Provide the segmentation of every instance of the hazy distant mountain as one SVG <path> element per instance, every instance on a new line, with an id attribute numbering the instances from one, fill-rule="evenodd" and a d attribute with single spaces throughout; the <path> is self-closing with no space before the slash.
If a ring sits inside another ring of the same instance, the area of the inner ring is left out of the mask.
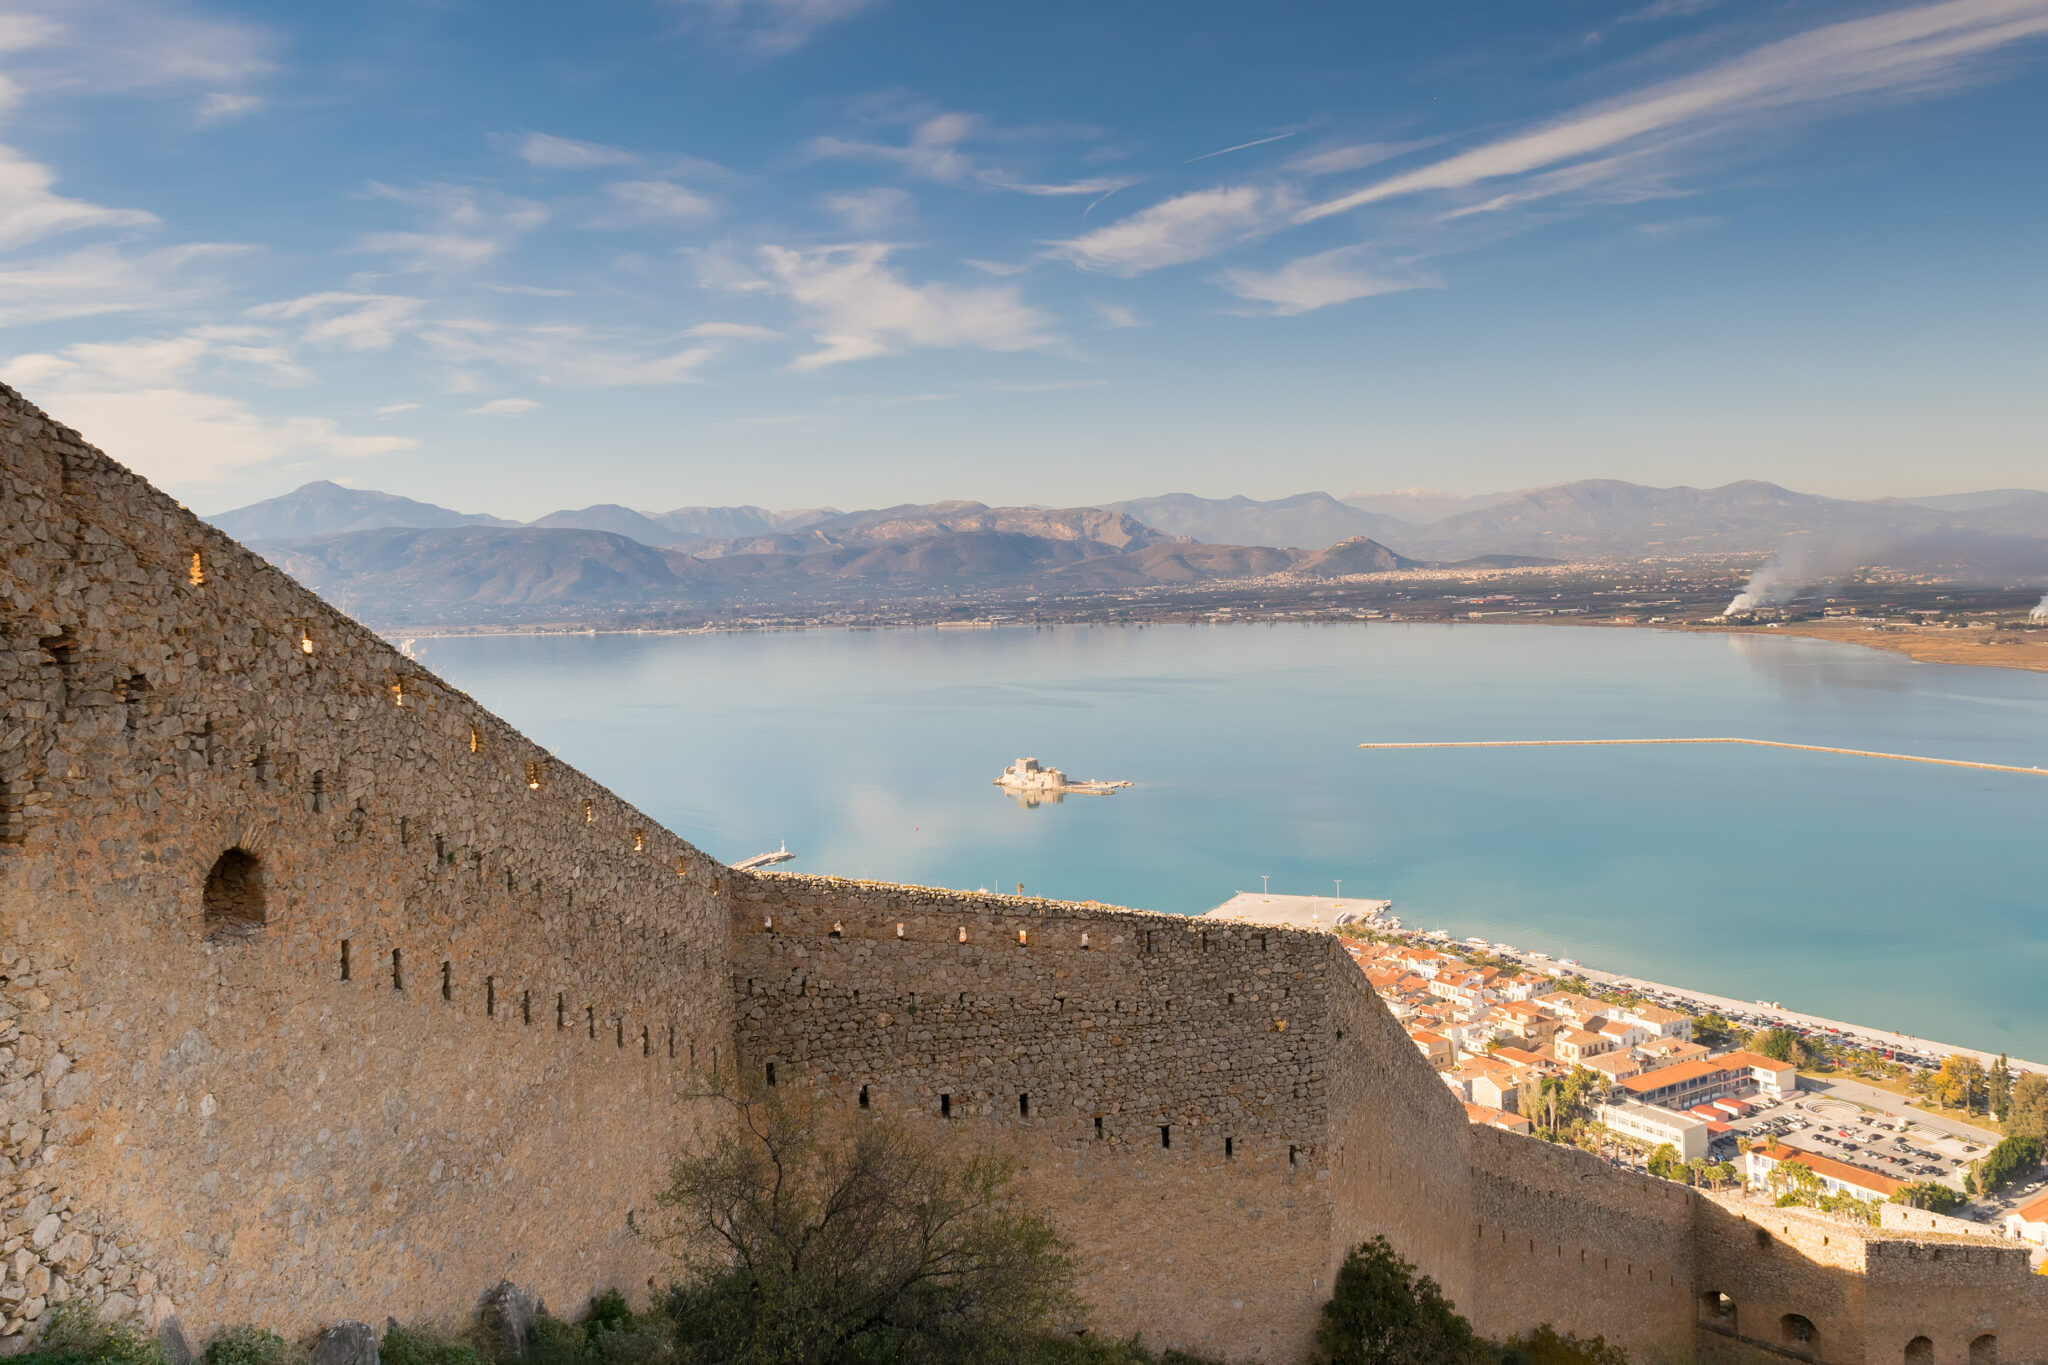
<path id="1" fill-rule="evenodd" d="M 652 518 L 673 533 L 675 539 L 727 539 L 778 532 L 796 531 L 840 514 L 837 508 L 796 509 L 778 512 L 751 505 L 728 507 L 701 506 L 678 508 Z"/>
<path id="2" fill-rule="evenodd" d="M 757 508 L 691 508 L 658 515 L 609 504 L 551 514 L 532 527 L 459 513 L 408 499 L 321 484 L 214 518 L 226 531 L 252 541 L 301 581 L 373 619 L 388 621 L 570 619 L 615 611 L 918 596 L 1029 585 L 1074 592 L 1246 578 L 1285 572 L 1328 579 L 1434 566 L 1471 569 L 1556 563 L 1573 558 L 1626 558 L 1788 550 L 1819 562 L 1941 570 L 1990 580 L 2048 575 L 2048 493 L 2007 489 L 1946 499 L 1856 501 L 1813 496 L 1752 480 L 1710 489 L 1652 487 L 1595 479 L 1478 500 L 1430 524 L 1410 524 L 1315 493 L 1265 502 L 1172 495 L 1104 508 L 993 507 L 965 500 L 857 511 L 776 513 Z M 747 529 L 740 536 L 681 538 L 683 529 Z M 1280 535 L 1187 539 L 1262 527 Z M 1386 538 L 1345 527 L 1360 522 L 1396 528 Z M 392 523 L 435 519 L 426 528 Z M 292 534 L 309 525 L 328 534 Z"/>
<path id="3" fill-rule="evenodd" d="M 622 536 L 648 546 L 661 546 L 683 538 L 647 515 L 616 504 L 598 504 L 585 508 L 551 513 L 527 524 L 537 528 L 592 530 Z"/>
<path id="4" fill-rule="evenodd" d="M 1966 513 L 1999 508 L 2015 503 L 2048 501 L 2048 494 L 2038 490 L 2014 489 L 1996 489 L 1976 492 L 1903 499 L 1899 501 L 1944 512 Z"/>
<path id="5" fill-rule="evenodd" d="M 1032 507 L 990 507 L 979 502 L 952 501 L 925 505 L 907 504 L 889 508 L 843 514 L 809 526 L 804 534 L 840 545 L 872 544 L 944 534 L 972 532 L 1003 532 L 1060 540 L 1095 542 L 1120 550 L 1152 544 L 1163 538 L 1154 527 L 1119 510 L 1089 507 L 1059 509 Z"/>
<path id="6" fill-rule="evenodd" d="M 213 515 L 207 520 L 244 542 L 296 539 L 339 532 L 394 527 L 436 528 L 469 525 L 512 527 L 523 523 L 482 514 L 464 513 L 397 495 L 349 488 L 325 481 L 307 484 L 283 496 Z M 526 524 L 546 529 L 586 529 L 618 534 L 646 545 L 664 546 L 688 540 L 721 539 L 799 530 L 842 513 L 832 508 L 811 508 L 777 512 L 758 507 L 685 507 L 662 513 L 642 512 L 616 504 L 599 504 L 584 508 L 558 511 Z"/>
<path id="7" fill-rule="evenodd" d="M 658 550 L 622 536 L 600 531 L 517 527 L 381 528 L 264 547 L 266 556 L 302 583 L 334 602 L 346 598 L 352 610 L 376 618 L 411 620 L 460 619 L 481 609 L 488 616 L 514 609 L 619 606 L 685 598 L 700 566 L 688 556 Z"/>
<path id="8" fill-rule="evenodd" d="M 1442 560 L 1485 554 L 1535 554 L 1561 558 L 1675 555 L 1715 552 L 1768 552 L 1793 533 L 1855 533 L 1860 537 L 1901 536 L 1932 529 L 1945 521 L 1941 513 L 1902 503 L 1857 502 L 1797 493 L 1762 481 L 1743 481 L 1711 489 L 1648 487 L 1615 480 L 1587 480 L 1526 491 L 1495 505 L 1460 513 L 1413 531 L 1400 544 L 1406 554 Z"/>
<path id="9" fill-rule="evenodd" d="M 434 620 L 562 619 L 604 609 L 705 607 L 764 598 L 786 606 L 794 593 L 809 599 L 888 597 L 1010 585 L 1095 558 L 1126 558 L 1149 547 L 1175 545 L 1129 516 L 1097 509 L 990 508 L 978 503 L 943 503 L 844 516 L 804 531 L 718 542 L 703 556 L 649 546 L 619 531 L 555 526 L 491 528 L 381 528 L 268 545 L 264 553 L 306 585 L 374 619 L 421 623 Z M 639 529 L 629 508 L 585 508 L 591 519 Z M 1261 562 L 1284 568 L 1289 556 L 1260 550 Z M 1185 577 L 1169 567 L 1167 582 Z"/>
<path id="10" fill-rule="evenodd" d="M 1359 492 L 1345 495 L 1340 501 L 1351 507 L 1418 525 L 1430 523 L 1464 512 L 1478 510 L 1504 502 L 1517 496 L 1517 492 L 1499 492 L 1473 496 L 1462 496 L 1435 489 L 1413 488 L 1384 492 Z"/>
<path id="11" fill-rule="evenodd" d="M 481 514 L 463 513 L 401 496 L 369 490 L 350 489 L 326 480 L 306 484 L 289 493 L 205 518 L 235 539 L 248 542 L 294 539 L 324 534 L 387 527 L 515 526 L 519 523 Z"/>
<path id="12" fill-rule="evenodd" d="M 1208 544 L 1322 547 L 1356 536 L 1398 540 L 1401 535 L 1414 529 L 1409 523 L 1352 506 L 1320 491 L 1262 502 L 1241 496 L 1224 499 L 1208 499 L 1189 494 L 1173 494 L 1106 504 L 1109 510 L 1125 512 L 1158 531 Z"/>
<path id="13" fill-rule="evenodd" d="M 663 546 L 693 541 L 721 540 L 798 531 L 839 514 L 836 509 L 824 508 L 776 512 L 754 506 L 678 508 L 665 513 L 641 512 L 615 504 L 599 504 L 587 508 L 554 512 L 529 524 L 536 526 L 602 530 L 627 536 L 648 545 Z"/>

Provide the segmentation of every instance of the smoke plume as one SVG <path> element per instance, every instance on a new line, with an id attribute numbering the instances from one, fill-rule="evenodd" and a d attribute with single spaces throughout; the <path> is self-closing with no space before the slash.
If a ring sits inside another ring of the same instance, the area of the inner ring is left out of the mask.
<path id="1" fill-rule="evenodd" d="M 1897 538 L 1893 534 L 1874 532 L 1801 533 L 1791 536 L 1752 575 L 1747 585 L 1724 610 L 1724 615 L 1787 604 L 1808 588 L 1835 581 L 1882 555 Z"/>
<path id="2" fill-rule="evenodd" d="M 2035 622 L 2041 622 L 2048 621 L 2048 594 L 2044 594 L 2043 599 L 2031 610 L 2029 620 Z"/>

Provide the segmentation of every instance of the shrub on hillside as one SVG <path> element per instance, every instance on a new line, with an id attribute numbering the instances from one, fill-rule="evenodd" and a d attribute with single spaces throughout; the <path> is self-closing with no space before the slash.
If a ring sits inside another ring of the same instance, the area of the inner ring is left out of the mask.
<path id="1" fill-rule="evenodd" d="M 680 1355 L 692 1361 L 958 1361 L 1026 1358 L 1049 1324 L 1078 1316 L 1077 1257 L 1047 1219 L 1015 1199 L 1013 1162 L 881 1118 L 828 1123 L 807 1099 L 781 1091 L 721 1096 L 734 1116 L 702 1154 L 679 1161 L 662 1201 L 672 1220 L 668 1235 L 693 1252 L 686 1277 L 666 1301 Z"/>
<path id="2" fill-rule="evenodd" d="M 1324 1305 L 1311 1358 L 1315 1365 L 1486 1365 L 1492 1353 L 1431 1277 L 1415 1275 L 1415 1266 L 1398 1255 L 1384 1236 L 1378 1236 L 1349 1252 L 1336 1278 L 1331 1299 Z"/>
<path id="3" fill-rule="evenodd" d="M 1500 1365 L 1628 1365 L 1628 1356 L 1621 1347 L 1608 1344 L 1601 1335 L 1583 1339 L 1571 1333 L 1559 1333 L 1547 1322 L 1530 1332 L 1499 1344 Z"/>
<path id="4" fill-rule="evenodd" d="M 387 1329 L 379 1345 L 379 1365 L 481 1365 L 480 1355 L 473 1345 L 424 1327 L 406 1328 L 393 1325 Z"/>
<path id="5" fill-rule="evenodd" d="M 13 1358 L 14 1365 L 167 1365 L 163 1346 L 134 1323 L 106 1324 L 99 1319 L 96 1307 L 77 1297 L 53 1309 L 33 1349 Z"/>
<path id="6" fill-rule="evenodd" d="M 203 1358 L 206 1365 L 304 1365 L 310 1355 L 305 1349 L 268 1330 L 245 1326 L 227 1327 L 207 1345 Z"/>

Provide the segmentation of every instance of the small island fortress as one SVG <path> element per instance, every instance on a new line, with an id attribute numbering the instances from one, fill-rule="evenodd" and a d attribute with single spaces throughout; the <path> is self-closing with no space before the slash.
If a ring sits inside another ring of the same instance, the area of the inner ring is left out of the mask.
<path id="1" fill-rule="evenodd" d="M 1550 1325 L 1624 1346 L 1635 1360 L 1802 1360 L 1834 1365 L 1991 1365 L 2048 1359 L 2048 1278 L 2031 1274 L 2026 1249 L 1987 1238 L 1864 1225 L 1618 1170 L 1585 1153 L 1474 1125 L 1332 935 L 1273 925 L 730 868 L 672 833 L 0 386 L 0 1356 L 18 1352 L 68 1300 L 198 1341 L 240 1322 L 301 1338 L 339 1320 L 460 1323 L 504 1279 L 566 1310 L 613 1286 L 642 1301 L 672 1268 L 657 1232 L 670 1164 L 729 1119 L 704 1096 L 714 1073 L 798 1089 L 847 1117 L 889 1113 L 1016 1156 L 1021 1189 L 1076 1245 L 1090 1330 L 1233 1360 L 1298 1361 L 1347 1248 L 1382 1234 L 1495 1338 Z"/>
<path id="2" fill-rule="evenodd" d="M 1071 779 L 1061 770 L 1042 766 L 1036 757 L 1023 757 L 1008 767 L 994 782 L 1009 791 L 1042 794 L 1065 793 L 1104 794 L 1133 785 L 1128 781 L 1120 780 L 1108 781 L 1098 780 L 1078 781 Z"/>

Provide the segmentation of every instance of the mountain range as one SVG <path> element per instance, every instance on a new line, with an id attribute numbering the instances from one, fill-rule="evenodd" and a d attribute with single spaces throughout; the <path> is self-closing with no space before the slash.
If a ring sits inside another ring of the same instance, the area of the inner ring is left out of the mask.
<path id="1" fill-rule="evenodd" d="M 961 500 L 856 511 L 699 506 L 655 513 L 609 504 L 559 511 L 525 524 L 322 482 L 210 518 L 315 588 L 381 617 L 534 614 L 600 607 L 702 606 L 798 599 L 850 600 L 1035 584 L 1054 592 L 1096 591 L 1288 573 L 1332 578 L 1435 565 L 1498 565 L 1676 557 L 1708 553 L 1767 554 L 1789 544 L 1811 559 L 1957 569 L 1997 578 L 2048 573 L 2048 491 L 2008 489 L 1918 499 L 1848 500 L 1804 494 L 1756 480 L 1703 489 L 1589 480 L 1471 499 L 1419 490 L 1341 498 L 1319 491 L 1266 501 L 1176 494 L 1080 508 L 999 507 Z"/>

